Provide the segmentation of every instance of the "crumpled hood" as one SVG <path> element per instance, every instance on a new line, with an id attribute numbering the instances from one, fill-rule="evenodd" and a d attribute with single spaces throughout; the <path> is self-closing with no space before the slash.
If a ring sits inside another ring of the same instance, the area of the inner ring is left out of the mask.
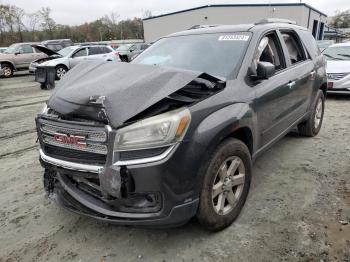
<path id="1" fill-rule="evenodd" d="M 94 119 L 101 119 L 105 116 L 110 124 L 114 127 L 118 127 L 131 118 L 183 87 L 202 74 L 202 72 L 185 70 L 148 65 L 94 61 L 95 62 L 82 63 L 77 66 L 66 75 L 59 83 L 48 102 L 48 106 L 60 114 L 84 117 L 85 116 Z"/>
<path id="2" fill-rule="evenodd" d="M 340 60 L 330 61 L 328 59 L 326 69 L 327 73 L 349 73 L 350 71 L 350 61 L 342 61 Z"/>

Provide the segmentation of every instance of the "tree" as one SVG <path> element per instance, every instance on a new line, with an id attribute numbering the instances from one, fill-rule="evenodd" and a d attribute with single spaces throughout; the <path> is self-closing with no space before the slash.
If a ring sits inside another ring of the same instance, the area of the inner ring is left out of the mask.
<path id="1" fill-rule="evenodd" d="M 17 26 L 17 32 L 19 37 L 19 41 L 22 42 L 23 42 L 23 36 L 22 31 L 25 30 L 25 26 L 23 22 L 23 17 L 24 19 L 25 14 L 24 10 L 18 7 L 14 6 L 11 7 L 12 11 L 13 18 L 16 28 Z"/>
<path id="2" fill-rule="evenodd" d="M 38 11 L 27 15 L 28 21 L 28 26 L 31 33 L 32 42 L 36 40 L 35 33 L 35 32 L 38 26 L 41 22 L 41 13 Z"/>
<path id="3" fill-rule="evenodd" d="M 346 28 L 350 27 L 350 10 L 347 10 L 342 12 L 338 11 L 337 12 L 330 24 L 332 26 L 336 28 Z"/>
<path id="4" fill-rule="evenodd" d="M 40 11 L 39 12 L 41 16 L 42 21 L 41 24 L 44 30 L 48 33 L 50 38 L 53 39 L 54 37 L 54 32 L 56 25 L 55 21 L 51 18 L 51 9 L 48 7 L 42 7 Z"/>

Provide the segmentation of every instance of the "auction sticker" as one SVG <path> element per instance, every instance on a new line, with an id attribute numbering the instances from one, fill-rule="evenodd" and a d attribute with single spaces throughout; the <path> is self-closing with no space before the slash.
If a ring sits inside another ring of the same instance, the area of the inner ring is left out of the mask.
<path id="1" fill-rule="evenodd" d="M 237 34 L 233 35 L 225 35 L 219 36 L 218 41 L 248 41 L 249 37 L 248 35 L 240 35 Z"/>

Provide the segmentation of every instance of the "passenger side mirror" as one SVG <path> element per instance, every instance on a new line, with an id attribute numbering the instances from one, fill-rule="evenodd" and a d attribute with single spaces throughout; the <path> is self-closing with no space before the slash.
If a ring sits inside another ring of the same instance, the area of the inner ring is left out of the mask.
<path id="1" fill-rule="evenodd" d="M 274 75 L 276 71 L 275 68 L 274 64 L 273 64 L 269 62 L 265 62 L 259 61 L 257 65 L 257 69 L 256 74 L 257 78 L 262 79 L 267 79 Z"/>

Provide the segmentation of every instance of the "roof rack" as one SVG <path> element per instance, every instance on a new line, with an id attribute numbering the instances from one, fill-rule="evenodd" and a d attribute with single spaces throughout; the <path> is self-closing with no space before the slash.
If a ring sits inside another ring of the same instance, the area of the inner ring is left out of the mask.
<path id="1" fill-rule="evenodd" d="M 255 25 L 271 23 L 284 23 L 296 25 L 297 24 L 296 21 L 286 19 L 272 18 L 265 18 L 255 23 Z"/>
<path id="2" fill-rule="evenodd" d="M 186 30 L 189 30 L 196 29 L 207 28 L 216 27 L 221 25 L 219 24 L 214 24 L 210 25 L 194 25 L 191 27 Z"/>

